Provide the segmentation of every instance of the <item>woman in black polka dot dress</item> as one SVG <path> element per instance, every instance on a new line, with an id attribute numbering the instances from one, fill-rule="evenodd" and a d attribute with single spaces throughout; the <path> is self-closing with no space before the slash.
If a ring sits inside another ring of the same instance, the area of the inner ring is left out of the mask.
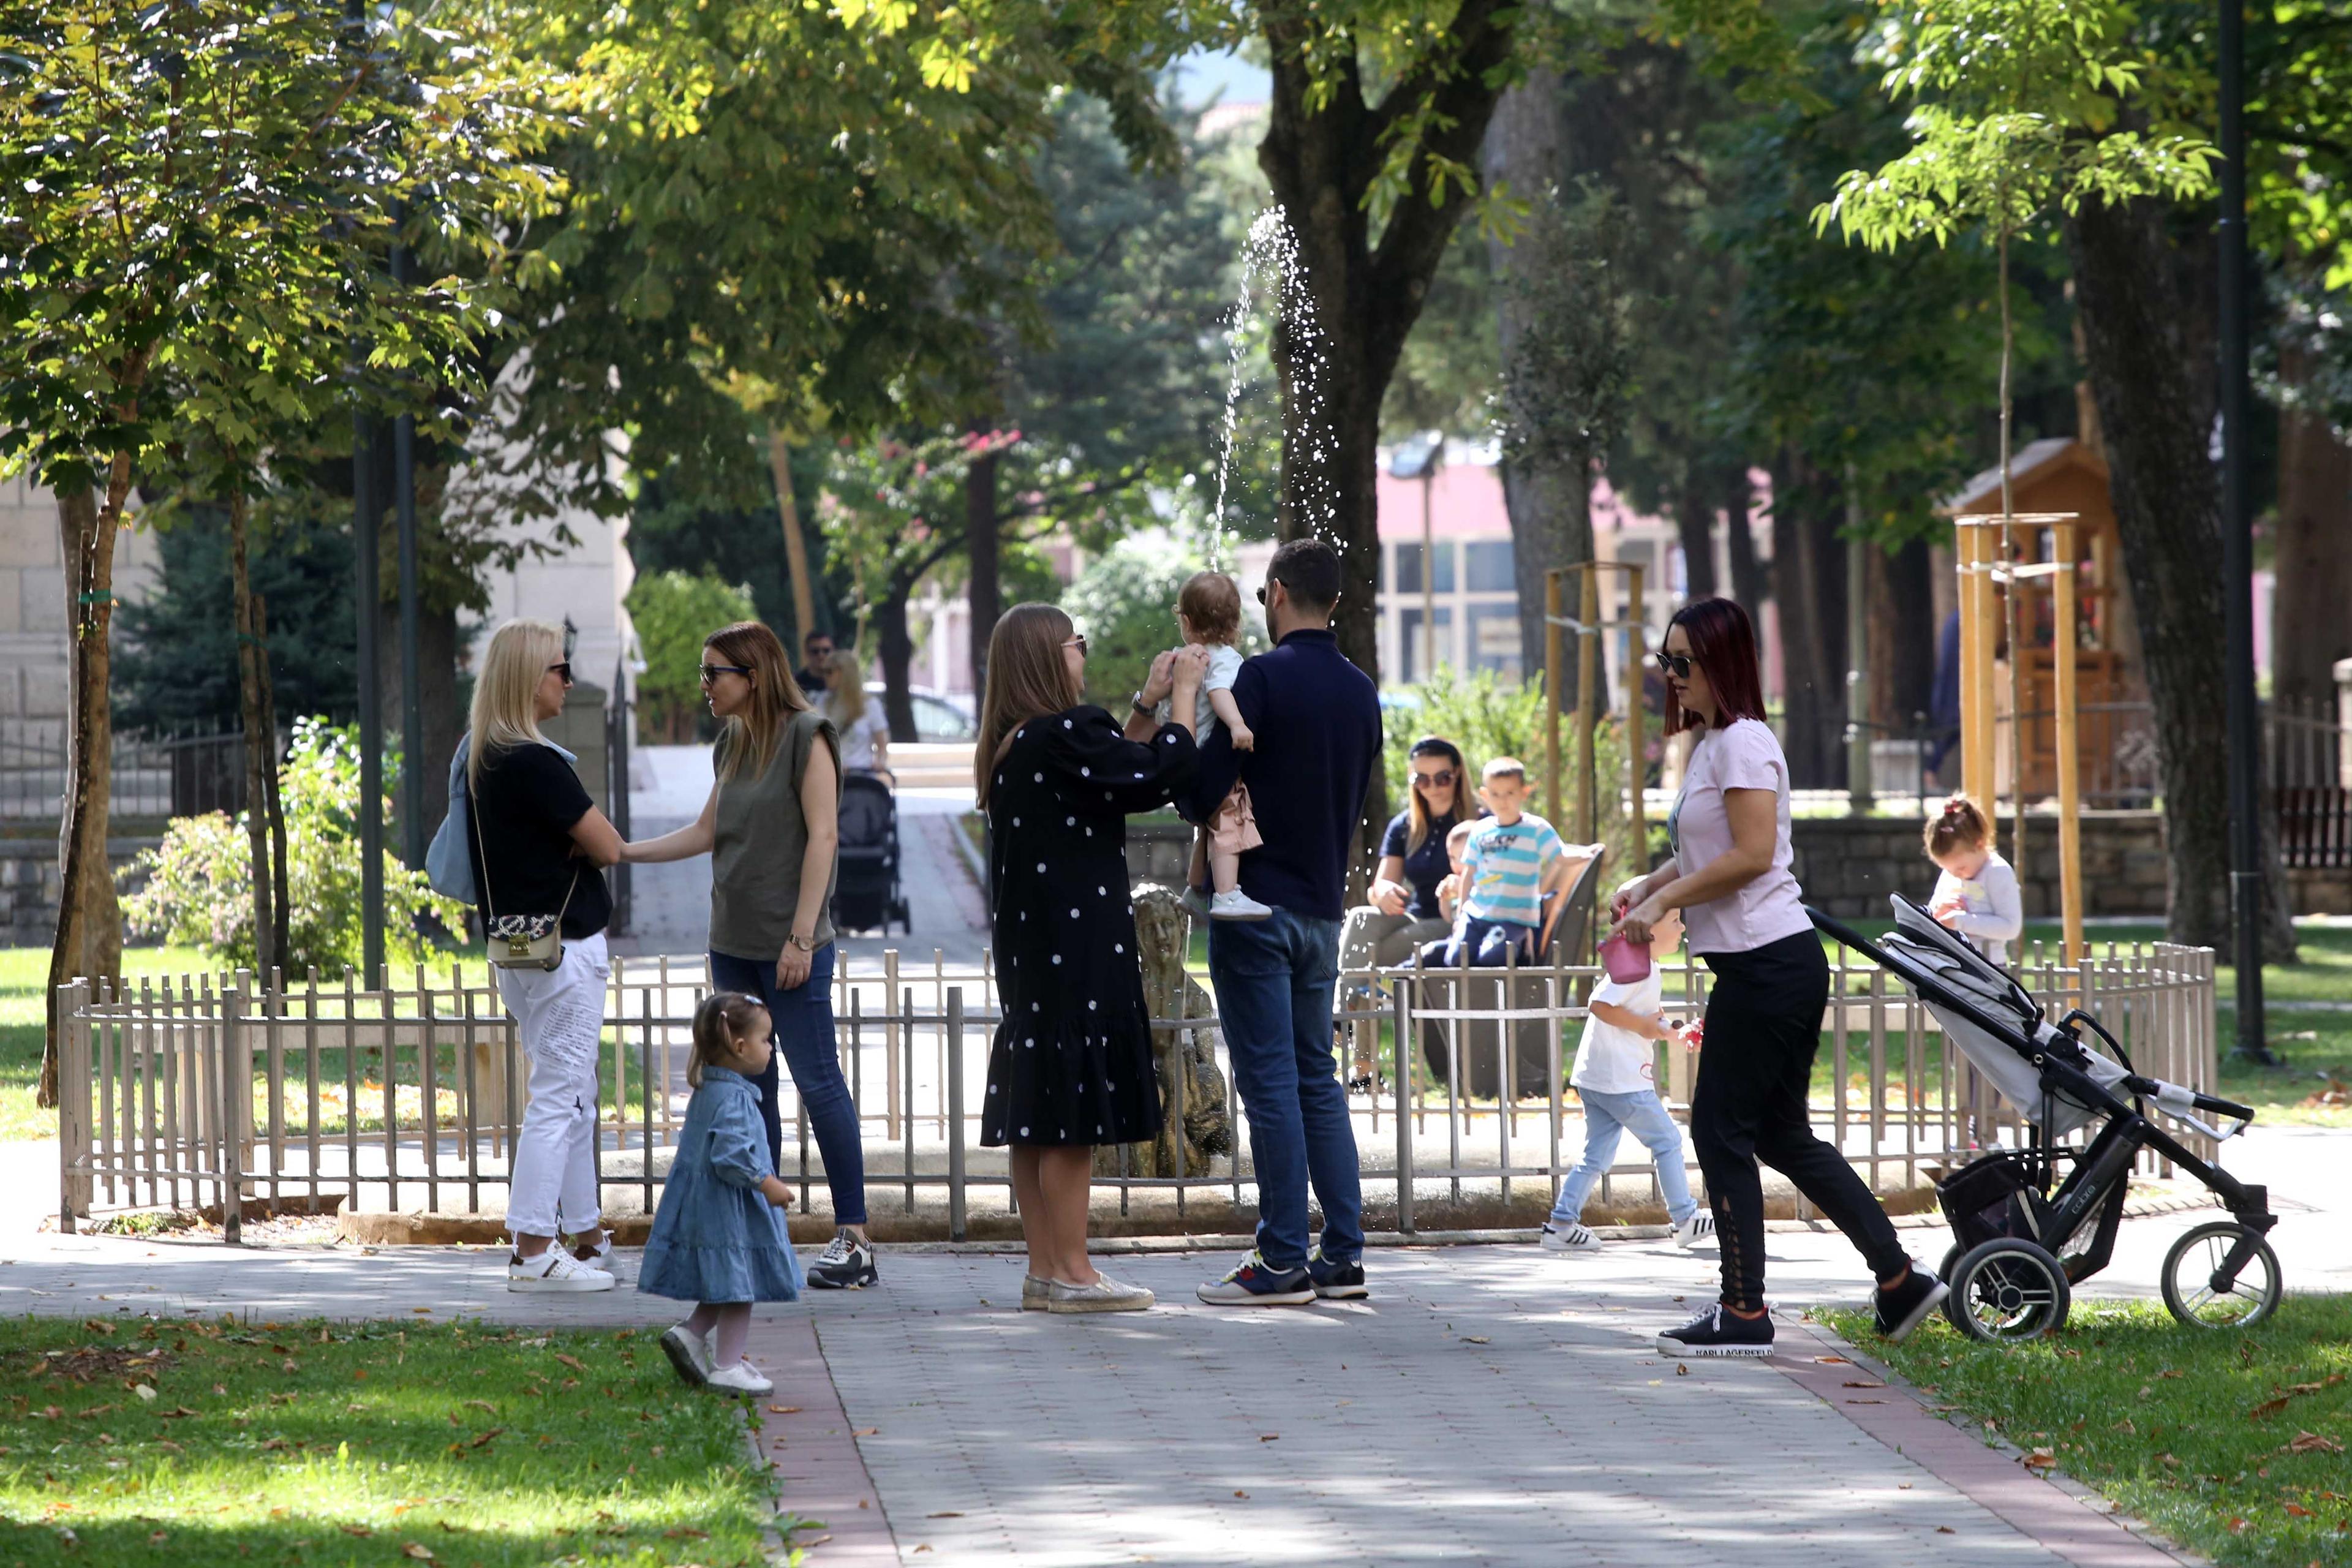
<path id="1" fill-rule="evenodd" d="M 1197 761 L 1189 725 L 1135 719 L 1125 732 L 1106 710 L 1082 702 L 1085 645 L 1064 613 L 1049 605 L 1022 605 L 1005 613 L 992 633 L 976 763 L 978 796 L 991 826 L 990 896 L 1002 1021 L 992 1043 L 982 1112 L 982 1142 L 1011 1146 L 1012 1172 L 1031 1259 L 1023 1308 L 1064 1312 L 1139 1310 L 1152 1304 L 1151 1293 L 1100 1276 L 1086 1257 L 1093 1146 L 1149 1140 L 1161 1120 L 1123 846 L 1126 815 L 1162 807 L 1190 781 Z M 1189 719 L 1206 658 L 1195 648 L 1160 656 L 1140 697 L 1149 705 L 1172 691 L 1174 714 Z"/>

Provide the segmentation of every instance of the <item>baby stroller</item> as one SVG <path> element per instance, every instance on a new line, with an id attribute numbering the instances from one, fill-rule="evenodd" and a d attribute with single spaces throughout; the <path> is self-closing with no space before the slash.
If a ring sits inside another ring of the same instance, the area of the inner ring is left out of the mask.
<path id="1" fill-rule="evenodd" d="M 887 936 L 892 921 L 910 934 L 909 910 L 900 887 L 900 848 L 895 797 L 887 782 L 874 773 L 849 770 L 843 776 L 838 815 L 839 847 L 833 911 L 835 925 L 844 931 L 878 931 Z"/>
<path id="2" fill-rule="evenodd" d="M 2137 1074 L 2121 1045 L 2094 1016 L 2077 1008 L 2052 1025 L 2035 1000 L 2013 979 L 1916 904 L 1894 895 L 1896 930 L 1877 942 L 1811 909 L 1815 926 L 1895 974 L 1941 1024 L 1945 1036 L 2028 1120 L 2027 1148 L 1989 1152 L 1946 1174 L 1937 1184 L 1939 1203 L 1958 1238 L 1938 1273 L 1950 1288 L 1945 1312 L 1964 1333 L 1990 1343 L 2020 1342 L 2061 1328 L 2070 1309 L 2070 1288 L 2106 1266 L 2122 1216 L 2132 1163 L 2139 1151 L 2151 1148 L 2202 1182 L 2235 1217 L 2192 1227 L 2167 1253 L 2161 1278 L 2163 1300 L 2181 1323 L 2206 1329 L 2246 1328 L 2271 1315 L 2282 1295 L 2281 1268 L 2265 1234 L 2274 1226 L 2264 1186 L 2244 1184 L 2200 1158 L 2147 1119 L 2149 1100 L 2166 1115 L 2219 1141 L 2243 1131 L 2255 1115 L 2251 1109 Z M 2057 1141 L 2096 1121 L 2099 1129 L 2083 1148 L 2062 1147 Z M 2201 1121 L 2198 1113 L 2235 1121 L 2226 1131 Z M 2086 1028 L 2113 1056 L 2090 1047 L 2081 1032 Z"/>

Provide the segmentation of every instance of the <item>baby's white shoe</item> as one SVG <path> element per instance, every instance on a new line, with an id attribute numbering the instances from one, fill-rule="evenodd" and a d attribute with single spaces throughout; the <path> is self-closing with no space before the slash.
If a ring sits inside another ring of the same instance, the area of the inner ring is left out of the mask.
<path id="1" fill-rule="evenodd" d="M 1239 889 L 1218 891 L 1211 902 L 1209 913 L 1212 919 L 1225 921 L 1263 921 L 1268 919 L 1274 911 L 1272 908 L 1252 899 Z"/>
<path id="2" fill-rule="evenodd" d="M 740 1361 L 730 1366 L 714 1369 L 708 1376 L 707 1386 L 714 1390 L 751 1397 L 762 1397 L 773 1392 L 773 1384 L 755 1370 L 745 1361 Z"/>

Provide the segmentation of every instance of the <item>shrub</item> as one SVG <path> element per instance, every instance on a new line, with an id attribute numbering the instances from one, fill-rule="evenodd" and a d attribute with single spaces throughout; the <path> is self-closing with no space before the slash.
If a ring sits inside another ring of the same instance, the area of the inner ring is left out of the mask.
<path id="1" fill-rule="evenodd" d="M 1540 677 L 1522 684 L 1507 684 L 1489 669 L 1463 676 L 1446 668 L 1418 688 L 1419 708 L 1390 714 L 1386 728 L 1386 760 L 1392 804 L 1401 810 L 1407 797 L 1410 747 L 1422 737 L 1433 734 L 1450 741 L 1464 752 L 1473 791 L 1486 762 L 1499 755 L 1516 756 L 1527 764 L 1530 810 L 1549 817 L 1550 796 L 1546 758 L 1543 684 Z M 1624 766 L 1622 723 L 1612 717 L 1603 719 L 1595 730 L 1596 837 L 1607 847 L 1606 883 L 1610 887 L 1650 866 L 1648 851 L 1634 857 L 1623 796 Z M 1571 714 L 1561 715 L 1560 765 L 1564 773 L 1560 820 L 1552 824 L 1565 837 L 1572 837 L 1577 808 L 1575 721 Z"/>
<path id="2" fill-rule="evenodd" d="M 637 683 L 638 700 L 649 731 L 674 742 L 692 737 L 704 705 L 698 677 L 705 637 L 723 626 L 757 618 L 752 595 L 748 586 L 730 584 L 708 567 L 698 575 L 674 569 L 638 576 L 626 599 L 646 665 Z"/>
<path id="3" fill-rule="evenodd" d="M 298 721 L 280 778 L 287 824 L 290 918 L 284 967 L 291 974 L 315 966 L 324 978 L 359 968 L 363 957 L 362 867 L 359 852 L 359 758 L 355 729 L 306 718 Z M 145 884 L 122 900 L 131 935 L 142 940 L 196 945 L 231 968 L 256 963 L 250 856 L 245 817 L 215 813 L 173 819 L 161 847 L 145 851 L 120 877 Z M 417 927 L 428 916 L 450 931 L 461 930 L 466 906 L 432 892 L 425 877 L 384 854 L 386 963 L 404 966 L 425 961 L 437 950 Z M 389 840 L 389 805 L 397 790 L 397 758 L 387 757 L 383 810 Z"/>

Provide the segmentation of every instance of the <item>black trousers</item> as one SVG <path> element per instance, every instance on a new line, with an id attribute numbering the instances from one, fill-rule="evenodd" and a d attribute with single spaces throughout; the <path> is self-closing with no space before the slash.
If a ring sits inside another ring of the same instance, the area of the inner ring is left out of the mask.
<path id="1" fill-rule="evenodd" d="M 1705 1034 L 1691 1108 L 1691 1132 L 1717 1226 L 1724 1303 L 1747 1311 L 1763 1306 L 1765 1241 L 1763 1204 L 1758 1161 L 1781 1173 L 1860 1249 L 1876 1279 L 1899 1274 L 1908 1259 L 1883 1207 L 1837 1149 L 1812 1133 L 1807 1095 L 1829 991 L 1829 967 L 1817 938 L 1810 930 L 1747 952 L 1704 955 L 1716 978 L 1705 1016 Z"/>

